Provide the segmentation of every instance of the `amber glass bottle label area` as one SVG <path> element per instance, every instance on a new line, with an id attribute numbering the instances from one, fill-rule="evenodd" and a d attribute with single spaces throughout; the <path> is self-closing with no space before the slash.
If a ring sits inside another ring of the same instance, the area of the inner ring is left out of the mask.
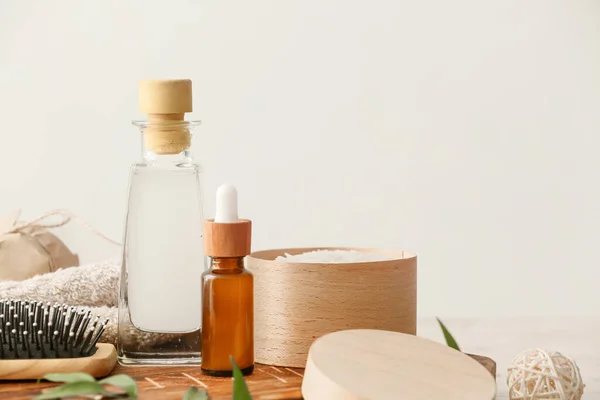
<path id="1" fill-rule="evenodd" d="M 206 374 L 218 376 L 230 376 L 232 369 L 230 355 L 244 373 L 251 373 L 254 365 L 254 332 L 253 275 L 243 268 L 243 262 L 241 258 L 216 259 L 211 269 L 203 274 L 202 327 L 202 369 Z"/>

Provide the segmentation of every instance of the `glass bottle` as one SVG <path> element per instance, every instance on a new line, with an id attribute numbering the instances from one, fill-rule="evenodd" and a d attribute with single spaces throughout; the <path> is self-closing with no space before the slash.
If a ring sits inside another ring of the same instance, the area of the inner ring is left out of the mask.
<path id="1" fill-rule="evenodd" d="M 117 353 L 121 365 L 158 365 L 201 364 L 201 275 L 205 270 L 205 260 L 202 243 L 202 212 L 200 184 L 200 169 L 191 156 L 190 150 L 192 129 L 200 125 L 198 121 L 184 121 L 184 113 L 191 111 L 191 82 L 187 80 L 165 81 L 141 81 L 140 86 L 140 110 L 148 115 L 148 120 L 133 122 L 142 131 L 142 161 L 131 165 L 128 202 L 123 249 L 123 258 L 120 293 Z"/>
<path id="2" fill-rule="evenodd" d="M 217 192 L 217 212 L 214 220 L 207 220 L 204 225 L 206 254 L 211 258 L 210 268 L 202 276 L 203 287 L 202 334 L 202 360 L 201 369 L 204 374 L 215 376 L 232 376 L 231 356 L 245 376 L 254 371 L 254 282 L 252 273 L 244 268 L 244 257 L 250 253 L 251 241 L 251 221 L 237 218 L 237 193 L 232 186 L 222 185 Z"/>

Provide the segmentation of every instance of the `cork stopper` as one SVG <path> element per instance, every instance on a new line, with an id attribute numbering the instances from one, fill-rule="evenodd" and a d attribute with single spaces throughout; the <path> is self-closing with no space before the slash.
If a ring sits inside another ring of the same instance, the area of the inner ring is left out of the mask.
<path id="1" fill-rule="evenodd" d="M 180 80 L 143 80 L 139 82 L 139 108 L 141 113 L 146 114 L 182 114 L 193 111 L 192 104 L 192 82 L 188 79 L 182 79 Z"/>
<path id="2" fill-rule="evenodd" d="M 176 154 L 186 150 L 191 146 L 191 134 L 185 119 L 185 113 L 193 111 L 192 102 L 192 82 L 188 79 L 180 80 L 143 80 L 139 82 L 139 109 L 141 113 L 148 114 L 148 124 L 144 130 L 144 141 L 147 149 L 158 154 Z"/>
<path id="3" fill-rule="evenodd" d="M 251 236 L 252 224 L 250 220 L 242 219 L 238 219 L 237 204 L 237 191 L 233 185 L 224 184 L 219 187 L 217 191 L 216 214 L 214 219 L 205 220 L 203 224 L 204 246 L 205 254 L 211 257 L 245 257 L 251 253 Z"/>

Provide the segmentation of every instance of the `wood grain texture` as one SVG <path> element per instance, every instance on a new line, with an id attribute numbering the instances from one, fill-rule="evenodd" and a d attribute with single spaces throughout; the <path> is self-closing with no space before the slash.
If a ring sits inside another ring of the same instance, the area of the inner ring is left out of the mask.
<path id="1" fill-rule="evenodd" d="M 316 338 L 328 333 L 348 329 L 379 329 L 412 334 L 416 333 L 417 257 L 409 252 L 374 249 L 336 247 L 332 248 L 303 248 L 268 250 L 255 252 L 247 257 L 248 269 L 254 274 L 255 294 L 255 360 L 260 363 L 290 367 L 305 367 L 309 347 Z M 318 250 L 352 250 L 389 256 L 391 260 L 353 263 L 305 263 L 281 261 L 273 261 L 279 256 Z"/>
<path id="2" fill-rule="evenodd" d="M 194 386 L 208 390 L 212 400 L 231 400 L 232 390 L 232 378 L 219 378 L 209 377 L 202 374 L 199 367 L 125 367 L 117 365 L 110 375 L 127 374 L 135 378 L 139 387 L 139 400 L 180 400 L 189 386 Z M 254 400 L 302 400 L 301 387 L 304 373 L 303 369 L 295 368 L 275 367 L 257 364 L 254 374 L 245 378 Z M 57 384 L 48 382 L 35 383 L 30 381 L 26 382 L 0 382 L 0 399 L 26 400 Z M 481 360 L 492 361 L 484 357 L 478 356 Z"/>
<path id="3" fill-rule="evenodd" d="M 388 331 L 361 329 L 342 331 L 328 334 L 316 340 L 310 348 L 302 388 L 302 394 L 306 400 L 396 400 L 401 397 L 413 400 L 493 400 L 496 393 L 496 385 L 494 377 L 477 362 L 467 355 L 437 342 L 412 335 Z"/>
<path id="4" fill-rule="evenodd" d="M 493 358 L 497 365 L 497 377 L 498 393 L 495 400 L 509 400 L 506 383 L 506 369 L 515 355 L 532 346 L 556 350 L 571 357 L 578 363 L 586 386 L 583 399 L 600 399 L 600 352 L 596 351 L 600 346 L 600 318 L 522 318 L 518 317 L 504 318 L 455 318 L 443 317 L 444 321 L 463 349 L 469 353 L 484 354 Z M 194 383 L 181 375 L 181 371 L 204 380 L 197 368 L 189 367 L 176 369 L 147 367 L 143 368 L 126 368 L 117 366 L 112 374 L 128 373 L 137 378 L 141 390 L 140 400 L 166 399 L 181 399 L 186 388 Z M 26 400 L 39 393 L 42 389 L 57 385 L 52 383 L 43 382 L 38 385 L 31 382 L 0 382 L 0 399 Z M 420 318 L 418 326 L 418 335 L 443 343 L 444 339 L 436 318 Z M 281 393 L 272 397 L 262 394 L 254 398 L 263 400 L 293 399 L 294 390 L 299 394 L 300 376 L 297 380 L 291 375 L 288 379 L 284 377 L 290 385 L 285 387 L 277 386 Z M 215 399 L 231 399 L 231 380 L 221 379 L 211 383 L 210 393 L 215 392 Z M 177 388 L 151 389 L 152 385 L 143 379 L 144 375 L 162 384 L 178 383 Z M 250 388 L 262 390 L 263 385 L 256 383 L 249 383 Z M 262 373 L 258 371 L 248 379 L 255 380 Z M 160 397 L 163 392 L 175 392 L 169 397 Z M 275 384 L 282 383 L 271 376 L 271 381 Z M 292 374 L 284 368 L 277 368 L 285 373 Z M 173 374 L 178 375 L 174 379 L 170 379 Z M 297 388 L 292 387 L 295 381 Z M 295 371 L 303 371 L 289 368 Z"/>
<path id="5" fill-rule="evenodd" d="M 112 344 L 98 343 L 98 349 L 95 354 L 89 357 L 62 359 L 29 359 L 7 360 L 0 360 L 0 380 L 8 380 L 37 379 L 49 373 L 84 372 L 98 378 L 106 376 L 112 371 L 116 364 L 116 352 L 115 348 Z"/>
<path id="6" fill-rule="evenodd" d="M 225 223 L 215 223 L 213 219 L 207 219 L 203 221 L 204 251 L 207 256 L 214 257 L 244 257 L 250 254 L 251 249 L 252 227 L 252 221 L 245 219 L 241 219 L 237 222 Z"/>

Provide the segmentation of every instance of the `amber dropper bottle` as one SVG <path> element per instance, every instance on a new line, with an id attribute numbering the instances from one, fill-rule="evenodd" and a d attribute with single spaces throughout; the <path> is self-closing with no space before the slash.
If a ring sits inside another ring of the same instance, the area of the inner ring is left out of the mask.
<path id="1" fill-rule="evenodd" d="M 251 251 L 251 221 L 238 218 L 236 188 L 230 185 L 222 185 L 217 189 L 216 213 L 214 219 L 204 221 L 203 227 L 205 254 L 211 258 L 210 267 L 202 276 L 202 355 L 201 368 L 203 373 L 212 376 L 233 376 L 231 360 L 231 356 L 244 375 L 250 375 L 254 369 L 254 285 L 253 276 L 244 266 L 244 259 Z"/>

